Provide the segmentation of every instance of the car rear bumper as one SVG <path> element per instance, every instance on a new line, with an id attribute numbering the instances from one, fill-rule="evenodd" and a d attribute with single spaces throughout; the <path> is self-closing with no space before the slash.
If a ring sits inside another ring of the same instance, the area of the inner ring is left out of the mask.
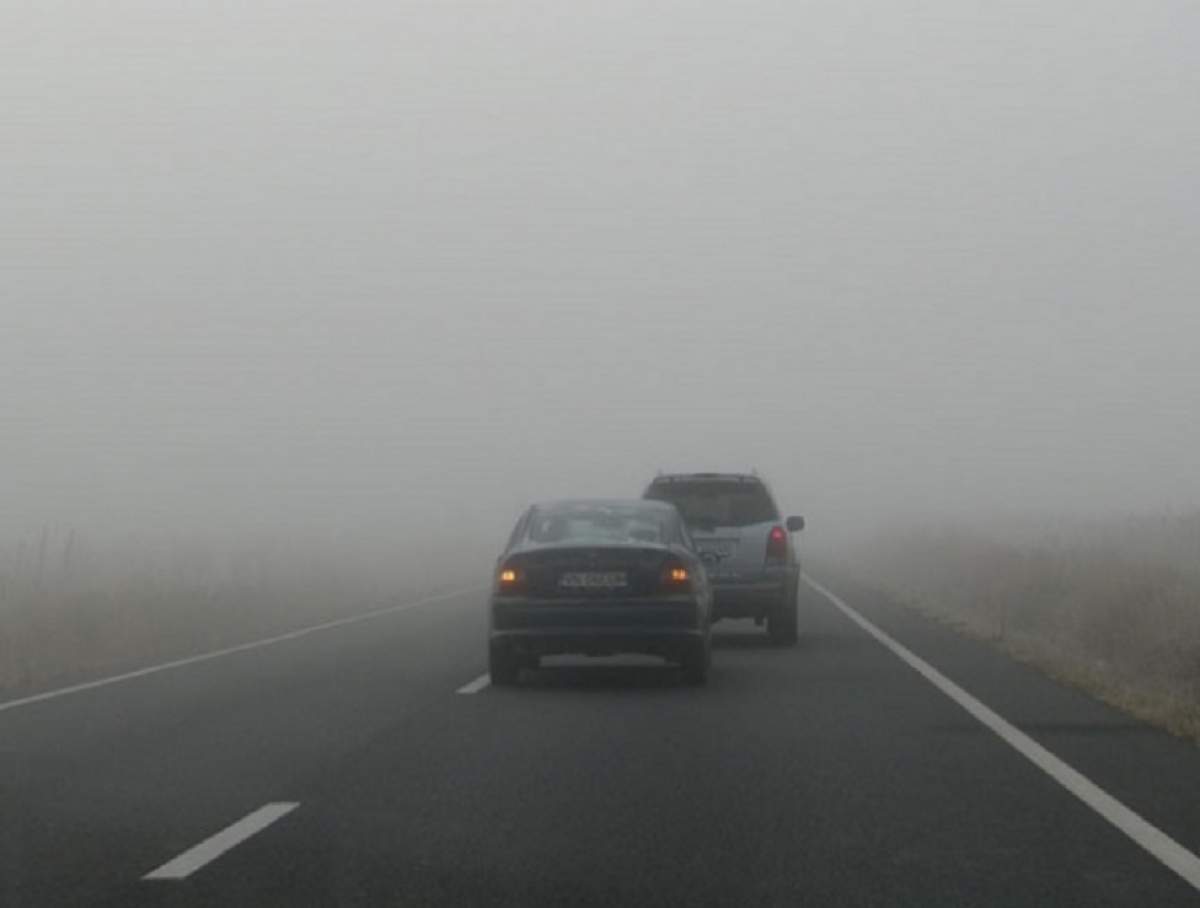
<path id="1" fill-rule="evenodd" d="M 491 638 L 493 645 L 509 646 L 515 652 L 531 654 L 575 653 L 601 654 L 630 652 L 675 655 L 708 632 L 702 607 L 693 599 L 597 601 L 592 600 L 494 600 L 491 609 Z"/>
<path id="2" fill-rule="evenodd" d="M 604 629 L 588 629 L 493 632 L 490 643 L 494 646 L 502 646 L 519 655 L 552 655 L 559 654 L 610 655 L 631 653 L 656 655 L 672 659 L 681 658 L 688 649 L 703 640 L 704 634 L 698 629 L 686 629 L 667 631 L 635 631 Z"/>

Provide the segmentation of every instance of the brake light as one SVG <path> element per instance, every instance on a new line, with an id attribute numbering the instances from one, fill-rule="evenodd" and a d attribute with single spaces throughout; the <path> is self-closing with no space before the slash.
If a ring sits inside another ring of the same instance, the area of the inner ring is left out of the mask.
<path id="1" fill-rule="evenodd" d="M 685 566 L 677 562 L 669 562 L 662 571 L 660 585 L 664 592 L 682 592 L 691 590 L 691 574 Z"/>
<path id="2" fill-rule="evenodd" d="M 786 530 L 780 526 L 776 526 L 771 529 L 767 539 L 766 556 L 767 561 L 785 561 L 787 557 L 788 538 Z"/>
<path id="3" fill-rule="evenodd" d="M 500 583 L 515 583 L 517 580 L 517 573 L 515 570 L 508 569 L 501 571 L 500 578 Z"/>

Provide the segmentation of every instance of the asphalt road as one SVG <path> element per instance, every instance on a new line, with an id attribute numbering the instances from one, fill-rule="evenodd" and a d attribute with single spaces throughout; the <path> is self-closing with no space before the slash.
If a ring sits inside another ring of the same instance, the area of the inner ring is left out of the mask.
<path id="1" fill-rule="evenodd" d="M 709 687 L 686 687 L 676 671 L 647 660 L 561 660 L 510 690 L 471 683 L 484 671 L 484 594 L 467 593 L 98 687 L 0 709 L 0 906 L 382 905 L 852 905 L 1157 906 L 1200 904 L 1187 864 L 1200 848 L 1200 749 L 1148 728 L 840 578 L 824 578 L 846 605 L 1015 728 L 1010 741 L 969 711 L 829 599 L 810 589 L 805 595 L 802 643 L 795 649 L 771 648 L 751 624 L 721 624 Z M 1081 796 L 1020 748 L 1025 735 L 1126 813 Z M 1160 838 L 1130 836 L 1127 817 L 1136 816 Z"/>

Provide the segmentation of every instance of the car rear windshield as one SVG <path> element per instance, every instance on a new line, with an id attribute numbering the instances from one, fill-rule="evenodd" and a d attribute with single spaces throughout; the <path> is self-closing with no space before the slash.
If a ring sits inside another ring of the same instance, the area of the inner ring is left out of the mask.
<path id="1" fill-rule="evenodd" d="M 648 490 L 646 498 L 674 503 L 688 524 L 695 527 L 740 527 L 778 520 L 778 511 L 762 483 L 738 481 L 673 481 L 669 483 L 656 483 Z"/>
<path id="2" fill-rule="evenodd" d="M 670 518 L 659 509 L 605 506 L 581 506 L 568 507 L 539 510 L 532 515 L 528 530 L 528 540 L 540 544 L 571 543 L 616 543 L 620 544 L 653 543 L 664 543 L 670 540 Z"/>

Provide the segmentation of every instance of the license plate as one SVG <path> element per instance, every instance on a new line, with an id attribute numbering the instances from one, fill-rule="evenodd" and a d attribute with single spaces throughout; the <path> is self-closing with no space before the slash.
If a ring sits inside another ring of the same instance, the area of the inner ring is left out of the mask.
<path id="1" fill-rule="evenodd" d="M 705 542 L 701 543 L 697 543 L 698 548 L 701 553 L 708 553 L 713 554 L 721 558 L 726 558 L 732 556 L 734 549 L 734 544 L 731 542 Z"/>
<path id="2" fill-rule="evenodd" d="M 566 573 L 560 576 L 559 583 L 560 587 L 571 589 L 614 589 L 623 588 L 628 585 L 626 572 L 584 572 L 582 573 Z"/>

